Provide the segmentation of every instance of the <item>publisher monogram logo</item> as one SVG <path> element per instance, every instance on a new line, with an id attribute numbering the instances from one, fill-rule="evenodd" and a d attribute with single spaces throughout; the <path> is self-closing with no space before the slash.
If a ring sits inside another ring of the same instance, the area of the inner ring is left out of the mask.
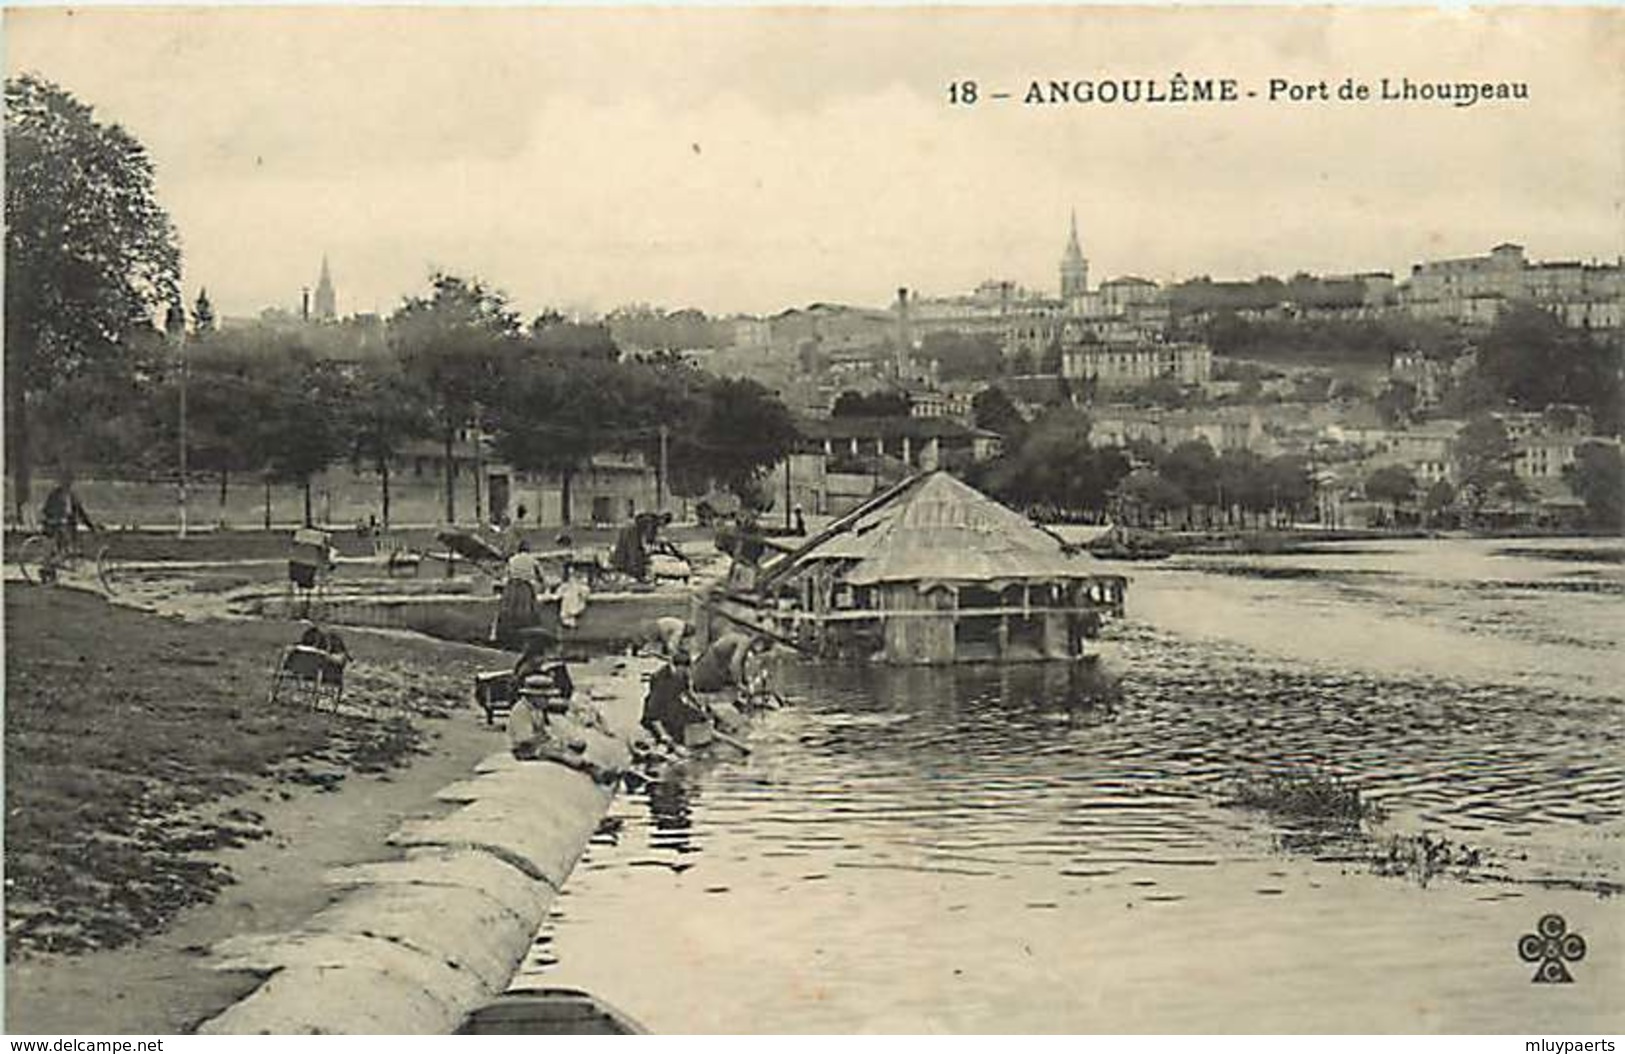
<path id="1" fill-rule="evenodd" d="M 1580 934 L 1567 932 L 1566 922 L 1561 915 L 1553 913 L 1541 916 L 1534 933 L 1525 933 L 1518 941 L 1518 953 L 1523 962 L 1540 963 L 1531 981 L 1535 983 L 1572 983 L 1573 978 L 1565 964 L 1582 961 L 1586 953 L 1586 942 Z"/>

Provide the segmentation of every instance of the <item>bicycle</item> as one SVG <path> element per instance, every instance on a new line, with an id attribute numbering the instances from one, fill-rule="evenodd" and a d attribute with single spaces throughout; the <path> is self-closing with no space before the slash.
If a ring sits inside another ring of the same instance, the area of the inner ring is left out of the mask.
<path id="1" fill-rule="evenodd" d="M 95 545 L 94 552 L 88 555 L 76 544 L 67 546 L 58 535 L 36 534 L 23 541 L 13 557 L 27 582 L 38 585 L 56 585 L 63 577 L 78 576 L 88 567 L 97 586 L 108 595 L 116 593 L 122 579 L 123 565 L 121 560 L 111 552 L 111 546 L 103 541 L 101 531 L 91 534 Z"/>

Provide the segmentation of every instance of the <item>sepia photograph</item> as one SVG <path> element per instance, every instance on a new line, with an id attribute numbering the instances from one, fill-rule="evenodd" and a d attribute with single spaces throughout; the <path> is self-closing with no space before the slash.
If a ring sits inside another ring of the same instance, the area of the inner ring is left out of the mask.
<path id="1" fill-rule="evenodd" d="M 4 7 L 4 1033 L 49 1038 L 257 1035 L 1499 1035 L 1532 1052 L 1609 1051 L 1625 1016 L 1625 10 L 1621 7 L 665 6 L 8 6 Z"/>

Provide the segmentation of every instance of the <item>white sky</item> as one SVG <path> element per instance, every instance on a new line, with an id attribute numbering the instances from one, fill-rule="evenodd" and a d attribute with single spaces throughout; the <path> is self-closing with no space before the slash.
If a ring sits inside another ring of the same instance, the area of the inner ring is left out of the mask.
<path id="1" fill-rule="evenodd" d="M 105 9 L 7 11 L 6 70 L 42 73 L 131 130 L 155 156 L 161 196 L 181 231 L 189 298 L 201 284 L 228 316 L 295 304 L 329 254 L 343 312 L 391 309 L 437 266 L 481 276 L 511 294 L 521 309 L 634 302 L 760 312 L 821 300 L 884 305 L 898 285 L 947 294 L 994 275 L 1052 290 L 1069 208 L 1076 207 L 1092 280 L 1131 272 L 1155 278 L 1381 269 L 1403 273 L 1419 258 L 1475 254 L 1510 238 L 1538 258 L 1616 258 L 1625 248 L 1625 11 L 1600 9 L 947 9 L 807 10 Z M 947 82 L 966 77 L 1019 94 L 1031 78 L 1169 76 L 1233 76 L 1262 92 L 1269 77 L 1529 81 L 1529 103 L 1312 105 L 1022 107 L 1012 102 L 959 110 L 945 105 Z"/>

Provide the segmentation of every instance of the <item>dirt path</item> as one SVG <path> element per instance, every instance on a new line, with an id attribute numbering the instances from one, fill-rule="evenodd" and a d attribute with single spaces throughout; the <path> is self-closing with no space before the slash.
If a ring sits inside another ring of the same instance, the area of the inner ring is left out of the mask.
<path id="1" fill-rule="evenodd" d="M 186 1030 L 252 990 L 258 978 L 207 970 L 203 950 L 226 935 L 288 929 L 333 899 L 323 874 L 339 864 L 396 858 L 384 839 L 407 818 L 443 814 L 434 792 L 465 776 L 503 741 L 468 702 L 468 674 L 503 661 L 479 649 L 358 632 L 349 635 L 354 691 L 396 709 L 383 720 L 365 721 L 264 704 L 271 660 L 290 631 L 286 622 L 183 623 L 113 608 L 67 591 L 7 588 L 6 835 L 8 952 L 5 1027 L 11 1033 L 172 1033 Z"/>
<path id="2" fill-rule="evenodd" d="M 405 818 L 442 815 L 452 807 L 432 800 L 435 791 L 467 775 L 479 759 L 501 746 L 500 732 L 486 729 L 472 713 L 464 713 L 443 723 L 430 754 L 389 775 L 348 778 L 337 792 L 325 793 L 313 787 L 291 787 L 289 800 L 282 800 L 275 785 L 238 797 L 236 803 L 261 813 L 272 836 L 239 849 L 224 849 L 208 855 L 229 867 L 237 879 L 214 903 L 185 910 L 166 931 L 124 948 L 77 955 L 41 955 L 7 965 L 6 1030 L 15 1033 L 182 1033 L 249 993 L 260 979 L 248 974 L 223 974 L 206 967 L 203 951 L 213 943 L 231 935 L 286 930 L 331 902 L 338 892 L 322 880 L 327 869 L 344 864 L 398 858 L 384 840 Z"/>

